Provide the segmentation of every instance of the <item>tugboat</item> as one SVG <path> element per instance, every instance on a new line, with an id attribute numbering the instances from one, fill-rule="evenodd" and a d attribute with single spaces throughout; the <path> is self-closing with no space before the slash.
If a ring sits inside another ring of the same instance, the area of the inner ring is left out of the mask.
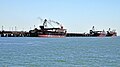
<path id="1" fill-rule="evenodd" d="M 43 25 L 39 27 L 41 28 L 39 29 L 35 28 L 34 30 L 30 30 L 30 32 L 31 36 L 42 37 L 48 37 L 53 38 L 66 37 L 67 30 L 63 28 L 63 26 L 59 23 L 55 21 L 51 20 L 48 21 L 46 18 L 43 22 Z M 57 28 L 53 27 L 51 28 L 47 27 L 47 24 L 52 25 L 50 26 L 54 26 L 51 24 L 54 23 L 58 25 L 59 26 L 61 27 L 59 28 L 60 27 Z M 33 35 L 32 36 L 32 34 L 33 34 Z"/>

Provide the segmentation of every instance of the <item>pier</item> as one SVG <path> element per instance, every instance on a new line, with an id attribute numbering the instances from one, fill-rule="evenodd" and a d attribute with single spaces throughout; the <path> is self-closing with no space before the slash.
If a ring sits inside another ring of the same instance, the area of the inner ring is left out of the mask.
<path id="1" fill-rule="evenodd" d="M 30 36 L 29 32 L 23 31 L 6 31 L 2 30 L 4 31 L 0 31 L 0 37 L 30 37 Z"/>
<path id="2" fill-rule="evenodd" d="M 66 37 L 91 37 L 92 35 L 91 34 L 79 33 L 68 33 L 67 32 Z"/>

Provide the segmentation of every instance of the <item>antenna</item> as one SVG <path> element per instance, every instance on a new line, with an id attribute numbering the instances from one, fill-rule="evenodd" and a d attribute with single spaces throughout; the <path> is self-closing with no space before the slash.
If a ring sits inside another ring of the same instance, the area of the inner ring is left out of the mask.
<path id="1" fill-rule="evenodd" d="M 31 26 L 30 29 L 31 31 Z"/>
<path id="2" fill-rule="evenodd" d="M 34 27 L 35 29 L 35 24 Z"/>
<path id="3" fill-rule="evenodd" d="M 2 32 L 3 30 L 3 25 L 2 27 Z"/>
<path id="4" fill-rule="evenodd" d="M 24 32 L 24 27 L 23 30 Z"/>
<path id="5" fill-rule="evenodd" d="M 11 28 L 9 26 L 9 31 L 11 31 Z"/>
<path id="6" fill-rule="evenodd" d="M 13 32 L 13 28 L 12 26 L 12 30 Z"/>
<path id="7" fill-rule="evenodd" d="M 17 28 L 15 25 L 15 30 L 16 32 Z"/>

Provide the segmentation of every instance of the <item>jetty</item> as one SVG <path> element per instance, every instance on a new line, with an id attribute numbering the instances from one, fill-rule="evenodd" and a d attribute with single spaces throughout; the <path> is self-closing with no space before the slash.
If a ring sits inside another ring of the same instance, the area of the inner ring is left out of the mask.
<path id="1" fill-rule="evenodd" d="M 30 37 L 30 36 L 29 32 L 23 31 L 6 31 L 2 30 L 4 31 L 0 31 L 0 37 Z"/>

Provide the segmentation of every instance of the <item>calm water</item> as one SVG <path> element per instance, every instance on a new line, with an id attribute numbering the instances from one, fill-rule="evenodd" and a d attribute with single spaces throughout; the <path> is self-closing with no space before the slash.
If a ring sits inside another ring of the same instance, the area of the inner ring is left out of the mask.
<path id="1" fill-rule="evenodd" d="M 120 37 L 113 37 L 97 38 L 93 37 L 91 38 L 87 38 L 83 37 L 85 38 L 0 38 L 0 67 L 120 67 Z"/>

